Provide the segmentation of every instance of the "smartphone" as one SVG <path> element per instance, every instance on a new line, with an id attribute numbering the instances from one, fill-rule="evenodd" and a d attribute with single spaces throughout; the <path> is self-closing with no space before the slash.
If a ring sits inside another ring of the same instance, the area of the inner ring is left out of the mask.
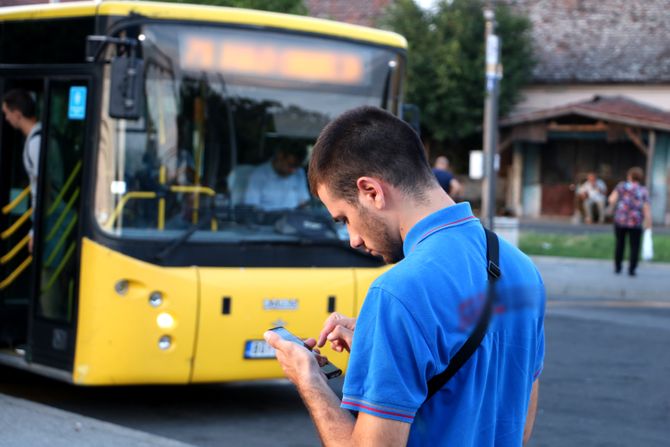
<path id="1" fill-rule="evenodd" d="M 311 351 L 311 348 L 303 342 L 303 340 L 298 337 L 290 332 L 285 328 L 280 326 L 268 330 L 276 333 L 285 340 L 295 343 L 304 347 Z M 319 362 L 320 364 L 321 371 L 325 374 L 328 379 L 332 379 L 338 377 L 342 374 L 342 370 L 337 367 L 333 364 L 326 360 L 325 365 L 322 361 Z M 316 353 L 313 355 L 320 357 L 321 360 L 325 360 L 325 357 L 320 356 Z"/>

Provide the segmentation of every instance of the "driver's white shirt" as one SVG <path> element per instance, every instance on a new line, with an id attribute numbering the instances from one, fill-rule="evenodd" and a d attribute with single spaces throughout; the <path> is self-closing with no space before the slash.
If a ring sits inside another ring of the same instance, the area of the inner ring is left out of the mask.
<path id="1" fill-rule="evenodd" d="M 287 176 L 283 177 L 277 174 L 272 166 L 271 160 L 256 167 L 250 175 L 243 203 L 254 206 L 265 211 L 273 211 L 296 208 L 310 199 L 310 195 L 307 186 L 306 176 L 302 168 L 298 169 L 293 173 Z"/>

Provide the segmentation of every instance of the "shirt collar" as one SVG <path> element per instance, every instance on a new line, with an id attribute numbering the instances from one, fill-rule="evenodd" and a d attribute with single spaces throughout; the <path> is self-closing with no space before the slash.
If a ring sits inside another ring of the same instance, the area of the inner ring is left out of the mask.
<path id="1" fill-rule="evenodd" d="M 41 131 L 41 122 L 37 121 L 35 124 L 31 129 L 26 137 L 26 141 L 30 140 L 34 134 L 40 131 Z"/>
<path id="2" fill-rule="evenodd" d="M 421 241 L 438 231 L 478 219 L 473 214 L 469 203 L 463 202 L 439 210 L 425 217 L 418 222 L 410 229 L 405 238 L 403 245 L 403 249 L 405 256 L 409 255 Z"/>

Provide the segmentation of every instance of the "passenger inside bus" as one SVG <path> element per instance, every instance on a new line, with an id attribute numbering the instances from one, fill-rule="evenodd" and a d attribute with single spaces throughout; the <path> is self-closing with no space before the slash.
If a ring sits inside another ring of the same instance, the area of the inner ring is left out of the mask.
<path id="1" fill-rule="evenodd" d="M 266 162 L 256 167 L 250 174 L 243 200 L 243 204 L 265 211 L 278 211 L 295 209 L 306 205 L 311 197 L 307 188 L 307 183 L 304 169 L 302 167 L 306 154 L 306 147 L 299 145 L 278 147 L 275 151 L 274 156 Z"/>
<path id="2" fill-rule="evenodd" d="M 22 156 L 24 168 L 30 180 L 31 194 L 31 207 L 35 211 L 37 186 L 37 182 L 39 171 L 39 158 L 41 135 L 41 123 L 37 120 L 35 102 L 28 91 L 21 89 L 14 89 L 9 91 L 3 96 L 2 105 L 2 111 L 6 120 L 14 129 L 18 130 L 24 135 L 25 139 Z M 30 233 L 29 250 L 32 254 L 33 248 L 33 234 L 31 228 Z"/>

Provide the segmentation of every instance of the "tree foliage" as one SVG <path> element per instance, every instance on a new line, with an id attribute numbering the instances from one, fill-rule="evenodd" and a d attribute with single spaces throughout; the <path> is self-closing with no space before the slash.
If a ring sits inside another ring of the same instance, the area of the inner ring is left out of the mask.
<path id="1" fill-rule="evenodd" d="M 409 43 L 407 101 L 418 105 L 422 113 L 422 128 L 427 137 L 439 143 L 455 142 L 476 136 L 480 131 L 482 125 L 485 94 L 485 44 L 484 40 L 485 24 L 483 17 L 483 0 L 441 0 L 432 11 L 421 10 L 412 0 L 397 0 L 389 9 L 382 21 L 381 25 L 405 36 Z M 529 37 L 530 23 L 527 19 L 514 15 L 504 4 L 496 7 L 497 33 L 501 38 L 502 46 L 501 60 L 504 68 L 499 105 L 500 115 L 508 113 L 519 98 L 520 88 L 529 81 L 533 64 L 531 42 Z"/>
<path id="2" fill-rule="evenodd" d="M 271 11 L 278 12 L 304 15 L 308 12 L 303 0 L 158 0 L 176 3 L 187 3 L 234 7 Z"/>

